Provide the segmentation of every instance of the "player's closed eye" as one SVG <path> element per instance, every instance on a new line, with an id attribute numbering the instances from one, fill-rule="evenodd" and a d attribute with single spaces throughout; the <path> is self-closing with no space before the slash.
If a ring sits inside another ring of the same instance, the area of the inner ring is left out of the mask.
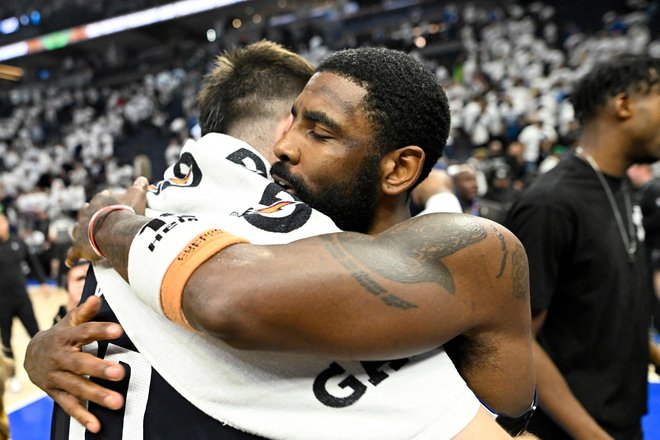
<path id="1" fill-rule="evenodd" d="M 312 138 L 319 141 L 323 141 L 328 140 L 333 138 L 330 136 L 322 135 L 313 131 L 310 131 L 309 134 Z"/>

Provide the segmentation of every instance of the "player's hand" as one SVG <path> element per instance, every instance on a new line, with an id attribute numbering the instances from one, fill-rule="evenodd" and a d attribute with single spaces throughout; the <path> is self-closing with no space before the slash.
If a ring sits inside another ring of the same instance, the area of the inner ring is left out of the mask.
<path id="1" fill-rule="evenodd" d="M 99 420 L 87 410 L 83 402 L 90 401 L 110 409 L 120 409 L 124 403 L 122 395 L 92 382 L 82 375 L 114 381 L 122 380 L 126 372 L 122 366 L 81 351 L 82 346 L 95 341 L 116 339 L 124 332 L 119 324 L 104 322 L 88 322 L 99 312 L 101 301 L 97 296 L 91 296 L 86 302 L 72 310 L 61 320 L 50 329 L 39 332 L 28 345 L 25 357 L 24 367 L 31 381 L 45 392 L 68 414 L 77 420 L 90 431 L 96 433 L 101 427 Z"/>
<path id="2" fill-rule="evenodd" d="M 113 194 L 117 199 L 119 203 L 130 206 L 134 209 L 136 214 L 140 215 L 144 215 L 147 203 L 147 192 L 149 183 L 146 177 L 140 176 L 134 181 L 133 185 L 124 192 L 120 194 Z"/>
<path id="3" fill-rule="evenodd" d="M 108 191 L 104 191 L 94 196 L 89 203 L 84 206 L 78 213 L 77 222 L 72 231 L 72 244 L 67 253 L 66 265 L 70 267 L 77 261 L 81 259 L 86 259 L 92 261 L 98 261 L 100 258 L 93 249 L 90 243 L 88 234 L 89 224 L 92 217 L 99 209 L 112 205 L 127 205 L 132 207 L 136 213 L 142 215 L 146 207 L 146 195 L 148 187 L 148 182 L 146 178 L 142 177 L 138 177 L 132 186 L 123 193 L 119 194 L 112 194 Z M 99 226 L 107 222 L 107 217 L 112 215 L 112 211 L 94 228 L 97 232 Z"/>

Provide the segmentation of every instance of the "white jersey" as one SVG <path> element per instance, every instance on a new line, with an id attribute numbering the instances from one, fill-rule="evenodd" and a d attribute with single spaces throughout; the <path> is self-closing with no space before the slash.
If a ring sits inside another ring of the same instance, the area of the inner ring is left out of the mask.
<path id="1" fill-rule="evenodd" d="M 284 353 L 269 353 L 235 350 L 218 339 L 184 330 L 163 317 L 159 302 L 143 280 L 161 277 L 166 268 L 153 251 L 160 255 L 177 252 L 189 242 L 184 238 L 204 216 L 213 216 L 210 225 L 250 239 L 254 243 L 283 243 L 309 236 L 338 230 L 325 215 L 312 210 L 267 179 L 268 167 L 265 160 L 247 144 L 225 135 L 212 134 L 184 145 L 179 162 L 167 171 L 165 180 L 154 186 L 148 198 L 150 208 L 173 215 L 161 216 L 162 226 L 144 232 L 130 249 L 129 278 L 143 301 L 139 300 L 119 275 L 102 263 L 95 266 L 99 286 L 136 348 L 172 387 L 197 407 L 217 420 L 243 431 L 268 438 L 293 440 L 354 439 L 449 439 L 459 432 L 475 417 L 479 404 L 442 348 L 411 358 L 378 362 L 363 362 Z"/>

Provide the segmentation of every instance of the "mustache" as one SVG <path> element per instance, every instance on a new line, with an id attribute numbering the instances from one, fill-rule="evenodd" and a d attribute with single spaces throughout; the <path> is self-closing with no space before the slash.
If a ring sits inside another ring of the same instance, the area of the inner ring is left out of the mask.
<path id="1" fill-rule="evenodd" d="M 288 165 L 283 162 L 279 161 L 274 163 L 271 167 L 271 175 L 275 176 L 279 179 L 283 180 L 287 182 L 289 186 L 298 193 L 305 191 L 305 184 L 301 178 L 291 173 Z"/>

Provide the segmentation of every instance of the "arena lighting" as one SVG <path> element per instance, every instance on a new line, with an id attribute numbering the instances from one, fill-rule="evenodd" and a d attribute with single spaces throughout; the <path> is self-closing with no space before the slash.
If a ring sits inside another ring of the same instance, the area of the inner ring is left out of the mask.
<path id="1" fill-rule="evenodd" d="M 19 19 L 16 17 L 11 17 L 0 21 L 0 33 L 5 34 L 10 34 L 16 32 L 19 28 Z"/>
<path id="2" fill-rule="evenodd" d="M 24 71 L 23 69 L 13 66 L 3 65 L 5 64 L 0 64 L 0 79 L 4 79 L 14 81 L 18 81 L 23 77 Z"/>
<path id="3" fill-rule="evenodd" d="M 39 25 L 41 22 L 41 16 L 40 12 L 35 10 L 36 11 L 32 11 L 30 15 L 30 21 L 31 21 L 33 25 Z"/>
<path id="4" fill-rule="evenodd" d="M 0 61 L 11 59 L 48 50 L 55 50 L 79 42 L 157 23 L 203 12 L 234 4 L 245 2 L 247 0 L 183 0 L 174 3 L 116 17 L 48 34 L 43 36 L 4 46 L 0 46 Z"/>
<path id="5" fill-rule="evenodd" d="M 20 42 L 0 47 L 0 60 L 6 60 L 23 56 L 28 54 L 28 41 Z"/>
<path id="6" fill-rule="evenodd" d="M 217 34 L 215 30 L 213 29 L 208 29 L 206 33 L 207 39 L 209 42 L 213 42 L 216 41 L 217 38 Z"/>
<path id="7" fill-rule="evenodd" d="M 21 77 L 17 77 L 9 75 L 5 75 L 4 73 L 0 72 L 0 80 L 19 81 Z"/>

